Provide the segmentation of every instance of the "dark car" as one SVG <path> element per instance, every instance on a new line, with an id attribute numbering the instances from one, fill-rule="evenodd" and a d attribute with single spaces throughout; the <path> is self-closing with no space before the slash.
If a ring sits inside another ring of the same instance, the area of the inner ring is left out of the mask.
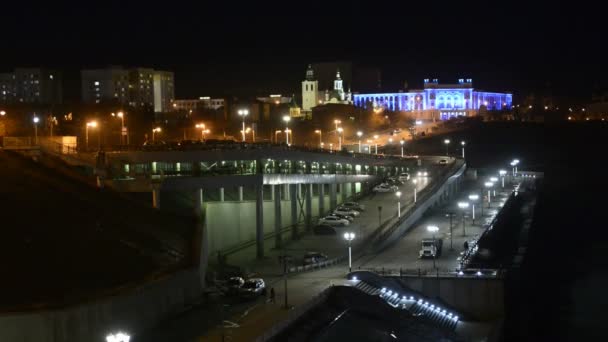
<path id="1" fill-rule="evenodd" d="M 253 278 L 247 280 L 238 290 L 240 296 L 247 299 L 262 295 L 266 295 L 266 288 L 264 280 L 260 278 Z"/>
<path id="2" fill-rule="evenodd" d="M 356 202 L 344 202 L 346 203 L 342 203 L 341 206 L 347 208 L 351 210 L 359 211 L 360 212 L 365 211 L 365 206 L 360 204 Z"/>
<path id="3" fill-rule="evenodd" d="M 313 233 L 316 235 L 336 235 L 337 233 L 335 229 L 332 226 L 321 224 L 314 227 L 313 228 Z"/>
<path id="4" fill-rule="evenodd" d="M 328 260 L 328 259 L 327 255 L 317 252 L 307 252 L 304 257 L 303 259 L 304 263 L 304 265 L 308 265 L 323 262 Z"/>
<path id="5" fill-rule="evenodd" d="M 226 286 L 226 293 L 230 295 L 234 295 L 238 294 L 240 288 L 244 285 L 245 281 L 242 277 L 232 277 L 227 281 Z"/>

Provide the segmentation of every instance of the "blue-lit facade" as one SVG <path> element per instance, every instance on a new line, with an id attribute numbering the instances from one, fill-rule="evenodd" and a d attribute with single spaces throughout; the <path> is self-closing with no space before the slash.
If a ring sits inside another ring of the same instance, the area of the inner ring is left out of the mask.
<path id="1" fill-rule="evenodd" d="M 454 117 L 465 116 L 473 116 L 477 114 L 481 106 L 485 106 L 489 110 L 494 110 L 512 107 L 512 93 L 505 93 L 487 92 L 473 90 L 472 79 L 459 79 L 458 84 L 439 84 L 437 79 L 424 79 L 424 90 L 411 90 L 407 92 L 368 94 L 353 94 L 353 101 L 355 106 L 365 108 L 384 108 L 396 111 L 411 111 L 416 118 L 425 119 L 437 119 L 446 120 Z"/>

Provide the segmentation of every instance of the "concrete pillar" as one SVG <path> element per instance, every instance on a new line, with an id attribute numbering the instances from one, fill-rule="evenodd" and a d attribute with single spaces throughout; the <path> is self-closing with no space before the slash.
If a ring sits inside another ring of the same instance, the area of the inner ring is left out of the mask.
<path id="1" fill-rule="evenodd" d="M 256 187 L 256 240 L 257 254 L 256 252 L 258 258 L 263 258 L 264 254 L 264 241 L 263 206 L 263 184 L 257 184 Z"/>
<path id="2" fill-rule="evenodd" d="M 196 226 L 196 232 L 197 240 L 194 242 L 197 244 L 198 260 L 198 266 L 200 283 L 202 288 L 205 288 L 205 281 L 209 258 L 208 237 L 208 232 L 204 224 L 203 192 L 203 189 L 196 189 L 194 195 L 194 211 Z"/>
<path id="3" fill-rule="evenodd" d="M 271 200 L 274 200 L 275 198 L 275 185 L 270 185 L 271 195 Z M 280 191 L 279 189 L 279 193 L 280 195 Z"/>
<path id="4" fill-rule="evenodd" d="M 290 184 L 284 184 L 284 191 L 283 189 L 284 196 L 283 200 L 290 200 L 291 198 L 291 191 L 292 185 Z M 295 189 L 295 185 L 293 188 Z"/>
<path id="5" fill-rule="evenodd" d="M 340 185 L 339 183 L 340 190 L 341 202 L 343 203 L 347 201 L 347 194 L 346 190 L 347 186 L 348 183 L 341 183 Z M 336 202 L 337 202 L 337 197 L 336 200 L 335 198 Z"/>
<path id="6" fill-rule="evenodd" d="M 243 200 L 243 186 L 239 186 L 238 189 L 238 199 L 241 203 Z"/>
<path id="7" fill-rule="evenodd" d="M 281 196 L 281 187 L 272 185 L 273 191 L 274 202 L 275 216 L 275 248 L 281 248 L 282 244 L 281 227 L 282 229 Z"/>
<path id="8" fill-rule="evenodd" d="M 302 191 L 302 185 L 300 184 L 296 184 L 297 193 L 297 197 L 301 199 L 303 198 Z"/>
<path id="9" fill-rule="evenodd" d="M 220 202 L 224 202 L 224 188 L 222 187 L 223 188 L 219 188 L 219 192 Z"/>
<path id="10" fill-rule="evenodd" d="M 337 207 L 337 188 L 338 184 L 334 183 L 330 184 L 330 209 L 333 209 Z M 340 188 L 342 192 L 344 189 L 344 188 L 343 184 L 340 184 Z M 344 199 L 344 194 L 342 194 L 342 195 Z"/>
<path id="11" fill-rule="evenodd" d="M 298 220 L 298 204 L 297 197 L 296 184 L 290 184 L 289 187 L 290 192 L 291 196 L 290 195 L 291 207 L 291 215 L 292 235 L 292 239 L 296 239 L 298 234 L 298 230 L 297 226 Z"/>
<path id="12" fill-rule="evenodd" d="M 313 184 L 305 184 L 306 188 L 305 190 L 306 194 L 305 207 L 306 213 L 305 217 L 306 225 L 306 229 L 309 230 L 312 228 L 312 196 Z"/>
<path id="13" fill-rule="evenodd" d="M 160 203 L 161 199 L 160 194 L 160 189 L 159 187 L 155 187 L 152 191 L 152 203 L 154 208 L 159 209 L 160 209 Z"/>
<path id="14" fill-rule="evenodd" d="M 351 197 L 354 198 L 356 197 L 356 184 L 357 183 L 354 182 L 350 183 L 351 187 Z"/>
<path id="15" fill-rule="evenodd" d="M 324 198 L 325 198 L 325 188 L 324 184 L 319 184 L 319 188 L 318 186 L 319 192 L 319 216 L 321 216 L 325 214 Z"/>

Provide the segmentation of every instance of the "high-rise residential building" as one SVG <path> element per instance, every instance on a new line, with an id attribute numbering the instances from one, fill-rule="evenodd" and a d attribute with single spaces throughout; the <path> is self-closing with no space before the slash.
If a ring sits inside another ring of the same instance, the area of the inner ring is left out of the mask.
<path id="1" fill-rule="evenodd" d="M 126 69 L 119 66 L 113 66 L 103 69 L 90 69 L 81 71 L 82 83 L 82 101 L 87 104 L 114 103 L 136 107 L 154 109 L 155 112 L 167 112 L 171 110 L 174 97 L 174 77 L 172 72 L 155 70 L 148 68 L 136 68 Z"/>
<path id="2" fill-rule="evenodd" d="M 128 104 L 129 100 L 129 72 L 121 67 L 110 67 L 103 69 L 90 69 L 81 71 L 82 89 L 82 99 L 84 103 L 92 104 L 107 103 Z"/>
<path id="3" fill-rule="evenodd" d="M 154 102 L 154 112 L 169 112 L 172 108 L 172 103 L 174 100 L 175 95 L 174 86 L 174 75 L 172 72 L 162 71 L 155 71 L 153 76 Z"/>
<path id="4" fill-rule="evenodd" d="M 62 83 L 61 74 L 56 71 L 43 68 L 16 68 L 13 73 L 6 73 L 0 74 L 0 101 L 4 103 L 46 104 L 62 104 Z"/>

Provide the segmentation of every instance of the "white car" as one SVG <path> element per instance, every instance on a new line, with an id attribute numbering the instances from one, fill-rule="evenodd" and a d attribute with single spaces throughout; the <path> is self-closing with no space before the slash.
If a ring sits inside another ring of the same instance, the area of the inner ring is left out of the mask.
<path id="1" fill-rule="evenodd" d="M 399 180 L 404 182 L 410 179 L 410 177 L 409 173 L 401 173 L 398 178 Z"/>
<path id="2" fill-rule="evenodd" d="M 320 219 L 319 220 L 318 224 L 320 225 L 322 224 L 332 226 L 347 226 L 351 223 L 346 219 L 342 219 L 338 217 L 330 215 Z"/>
<path id="3" fill-rule="evenodd" d="M 353 210 L 343 207 L 337 207 L 333 212 L 342 215 L 346 215 L 354 217 L 357 217 L 361 214 L 357 211 Z"/>
<path id="4" fill-rule="evenodd" d="M 378 185 L 375 187 L 373 189 L 374 192 L 396 192 L 398 189 L 398 187 L 394 185 L 390 185 L 386 183 L 380 183 L 382 184 Z"/>

